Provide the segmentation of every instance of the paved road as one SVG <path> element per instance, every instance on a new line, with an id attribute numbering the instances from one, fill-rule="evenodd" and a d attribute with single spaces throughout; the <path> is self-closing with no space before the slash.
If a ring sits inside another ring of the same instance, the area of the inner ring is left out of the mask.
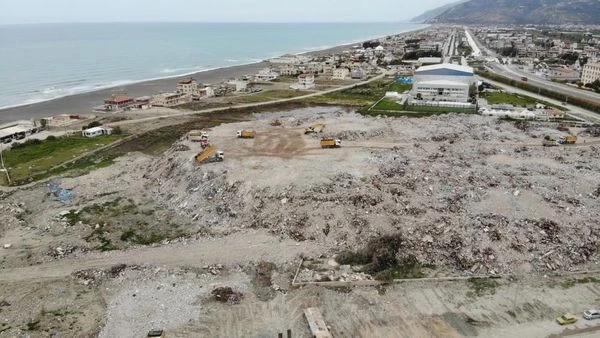
<path id="1" fill-rule="evenodd" d="M 509 86 L 505 84 L 490 80 L 486 78 L 480 78 L 480 80 L 494 85 L 503 89 L 508 92 L 524 95 L 528 96 L 551 103 L 556 105 L 560 105 L 570 110 L 569 111 L 568 114 L 585 120 L 589 122 L 600 123 L 600 114 L 569 104 L 565 105 L 560 101 L 527 91 L 517 88 Z"/>
<path id="2" fill-rule="evenodd" d="M 362 85 L 381 79 L 386 76 L 386 71 L 382 69 L 382 74 L 365 81 L 331 89 L 317 92 L 292 98 L 280 99 L 272 101 L 245 104 L 233 105 L 225 107 L 207 109 L 196 111 L 189 111 L 178 113 L 164 115 L 132 120 L 127 120 L 114 123 L 111 123 L 111 126 L 131 124 L 160 119 L 180 116 L 184 116 L 222 111 L 225 111 L 231 109 L 252 108 L 274 104 L 289 102 L 312 97 L 319 96 L 351 88 Z"/>
<path id="3" fill-rule="evenodd" d="M 600 94 L 576 88 L 566 85 L 550 81 L 534 75 L 530 73 L 516 69 L 509 65 L 504 65 L 497 63 L 489 63 L 488 68 L 493 72 L 520 82 L 522 77 L 527 77 L 528 79 L 527 83 L 554 90 L 554 91 L 584 98 L 600 105 Z"/>
<path id="4" fill-rule="evenodd" d="M 505 65 L 495 62 L 488 62 L 488 68 L 489 70 L 500 75 L 510 78 L 514 80 L 521 81 L 521 77 L 527 77 L 529 83 L 563 93 L 584 98 L 593 102 L 600 104 L 600 94 L 576 88 L 566 85 L 546 80 L 546 79 L 538 77 L 530 73 L 513 68 L 509 65 Z M 480 55 L 483 53 L 492 57 L 497 57 L 497 54 L 483 46 L 479 40 L 466 29 L 464 29 L 470 44 L 473 47 L 481 48 Z"/>

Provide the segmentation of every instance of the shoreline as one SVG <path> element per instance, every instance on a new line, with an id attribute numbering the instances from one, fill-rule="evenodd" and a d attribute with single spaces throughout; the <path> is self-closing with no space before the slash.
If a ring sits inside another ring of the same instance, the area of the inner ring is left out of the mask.
<path id="1" fill-rule="evenodd" d="M 232 66 L 226 66 L 177 75 L 168 76 L 154 79 L 142 80 L 122 85 L 107 87 L 59 97 L 38 102 L 12 106 L 0 109 L 0 123 L 4 123 L 17 120 L 25 120 L 36 119 L 61 114 L 92 114 L 92 108 L 103 104 L 104 99 L 114 94 L 124 94 L 134 97 L 153 95 L 163 92 L 175 92 L 176 84 L 175 79 L 182 77 L 194 77 L 198 82 L 207 83 L 216 83 L 228 79 L 254 74 L 270 65 L 269 59 Z M 428 26 L 396 33 L 365 39 L 317 50 L 286 54 L 319 56 L 325 54 L 329 54 L 345 50 L 351 46 L 372 40 L 418 32 L 428 29 L 430 25 Z"/>

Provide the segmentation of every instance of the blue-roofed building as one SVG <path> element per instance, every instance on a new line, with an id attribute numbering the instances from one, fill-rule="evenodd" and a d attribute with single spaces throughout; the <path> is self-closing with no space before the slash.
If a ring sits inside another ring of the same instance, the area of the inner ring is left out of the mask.
<path id="1" fill-rule="evenodd" d="M 469 98 L 469 87 L 476 83 L 472 68 L 453 64 L 436 64 L 438 65 L 423 66 L 417 69 L 414 74 L 414 82 L 412 92 L 413 99 L 430 101 L 467 102 Z"/>

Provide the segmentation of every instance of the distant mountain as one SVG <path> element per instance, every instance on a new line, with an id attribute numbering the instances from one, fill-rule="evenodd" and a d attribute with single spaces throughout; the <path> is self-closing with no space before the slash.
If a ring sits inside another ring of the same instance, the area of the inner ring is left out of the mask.
<path id="1" fill-rule="evenodd" d="M 470 24 L 600 24 L 600 0 L 470 0 L 465 2 L 447 5 L 423 14 L 422 16 L 437 10 L 442 10 L 439 14 L 425 20 L 426 23 L 447 23 Z"/>
<path id="2" fill-rule="evenodd" d="M 458 5 L 466 2 L 470 0 L 461 0 L 433 9 L 428 11 L 412 19 L 411 18 L 411 22 L 416 23 L 425 23 L 434 18 L 440 15 L 446 11 Z"/>

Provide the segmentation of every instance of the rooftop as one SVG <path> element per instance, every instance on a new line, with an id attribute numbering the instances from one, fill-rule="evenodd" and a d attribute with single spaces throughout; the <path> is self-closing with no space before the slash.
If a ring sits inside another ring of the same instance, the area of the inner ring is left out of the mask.
<path id="1" fill-rule="evenodd" d="M 117 104 L 126 102 L 134 100 L 133 98 L 126 95 L 115 95 L 110 98 L 105 100 L 105 102 L 117 103 Z"/>
<path id="2" fill-rule="evenodd" d="M 416 71 L 417 72 L 422 72 L 438 70 L 449 70 L 468 73 L 473 73 L 473 69 L 472 67 L 453 64 L 445 63 L 443 64 L 438 64 L 419 67 Z"/>

